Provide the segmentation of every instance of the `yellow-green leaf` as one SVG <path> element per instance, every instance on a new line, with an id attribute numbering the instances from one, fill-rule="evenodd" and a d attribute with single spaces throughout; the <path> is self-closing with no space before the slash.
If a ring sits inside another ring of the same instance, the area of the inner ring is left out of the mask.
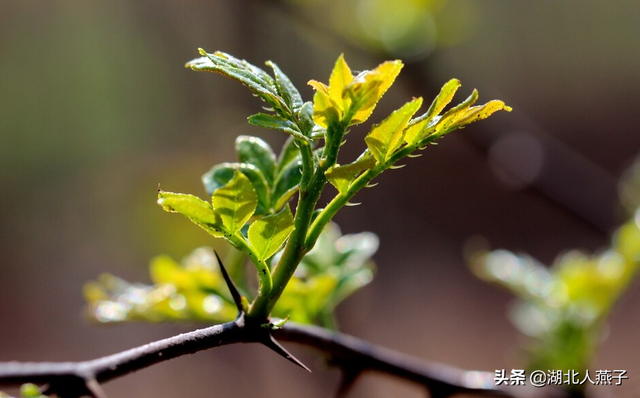
<path id="1" fill-rule="evenodd" d="M 340 114 L 343 113 L 345 109 L 345 105 L 343 97 L 345 89 L 353 80 L 353 76 L 351 71 L 345 60 L 343 55 L 340 55 L 336 62 L 331 74 L 329 81 L 329 96 L 336 106 Z"/>
<path id="2" fill-rule="evenodd" d="M 440 114 L 443 110 L 451 101 L 461 84 L 461 82 L 457 79 L 451 79 L 442 87 L 440 92 L 438 95 L 433 101 L 427 112 L 423 115 L 411 121 L 405 133 L 405 140 L 409 145 L 413 145 L 421 140 L 424 132 L 429 126 L 435 117 Z"/>
<path id="3" fill-rule="evenodd" d="M 473 104 L 477 101 L 478 97 L 478 92 L 475 88 L 470 95 L 470 96 L 461 103 L 454 107 L 450 109 L 445 113 L 442 116 L 437 122 L 435 133 L 437 136 L 441 136 L 451 131 L 453 126 L 456 125 L 457 121 L 463 117 L 463 116 Z"/>
<path id="4" fill-rule="evenodd" d="M 341 194 L 346 192 L 353 181 L 365 171 L 375 166 L 375 160 L 369 151 L 366 154 L 354 162 L 343 166 L 338 165 L 331 168 L 325 173 L 326 176 L 329 181 Z"/>
<path id="5" fill-rule="evenodd" d="M 221 237 L 224 235 L 224 228 L 220 218 L 215 215 L 212 209 L 211 204 L 195 196 L 187 194 L 175 193 L 163 191 L 159 191 L 158 196 L 158 203 L 166 212 L 178 213 L 182 214 L 214 236 Z"/>
<path id="6" fill-rule="evenodd" d="M 345 96 L 352 98 L 353 102 L 351 106 L 357 109 L 351 109 L 353 116 L 350 121 L 350 125 L 360 124 L 367 120 L 370 116 L 378 102 L 395 80 L 403 66 L 402 61 L 397 60 L 393 61 L 386 61 L 373 70 L 363 72 L 355 77 L 352 84 L 347 87 L 345 91 Z"/>
<path id="7" fill-rule="evenodd" d="M 275 254 L 294 229 L 293 216 L 288 205 L 283 210 L 278 213 L 261 218 L 253 222 L 248 229 L 248 238 L 250 243 L 258 257 L 258 260 L 263 261 Z"/>
<path id="8" fill-rule="evenodd" d="M 403 142 L 404 129 L 411 118 L 422 104 L 422 98 L 417 98 L 407 103 L 402 107 L 394 112 L 378 125 L 374 125 L 370 133 L 366 136 L 365 141 L 369 149 L 379 163 L 384 163 Z"/>
<path id="9" fill-rule="evenodd" d="M 500 100 L 492 100 L 487 103 L 483 105 L 479 106 L 469 107 L 463 115 L 456 120 L 456 128 L 462 127 L 471 123 L 482 120 L 487 118 L 497 111 L 504 110 L 510 112 L 513 108 L 506 106 L 504 102 Z"/>
<path id="10" fill-rule="evenodd" d="M 239 231 L 254 213 L 258 202 L 256 193 L 250 180 L 241 171 L 236 171 L 234 177 L 225 185 L 215 191 L 212 196 L 213 211 L 219 216 L 225 229 L 232 235 Z"/>
<path id="11" fill-rule="evenodd" d="M 322 83 L 311 79 L 308 84 L 312 86 L 316 90 L 313 101 L 313 121 L 317 124 L 325 128 L 327 128 L 330 123 L 339 121 L 341 117 L 338 112 L 337 105 L 331 100 L 328 87 Z"/>

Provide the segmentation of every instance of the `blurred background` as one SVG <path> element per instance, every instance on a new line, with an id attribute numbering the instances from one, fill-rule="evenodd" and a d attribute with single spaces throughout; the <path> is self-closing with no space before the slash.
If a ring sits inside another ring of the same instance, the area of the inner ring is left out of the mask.
<path id="1" fill-rule="evenodd" d="M 630 0 L 611 3 L 591 0 L 557 2 L 441 0 L 387 0 L 155 1 L 1 0 L 0 11 L 0 361 L 81 360 L 109 354 L 202 325 L 132 324 L 104 327 L 85 321 L 82 285 L 105 271 L 132 281 L 148 282 L 148 260 L 161 253 L 180 258 L 202 244 L 223 247 L 182 217 L 166 214 L 155 202 L 158 182 L 166 190 L 204 195 L 199 176 L 216 163 L 234 160 L 233 143 L 238 134 L 258 135 L 278 149 L 285 136 L 248 125 L 245 117 L 260 110 L 261 103 L 239 84 L 216 75 L 191 72 L 182 65 L 198 55 L 197 48 L 225 51 L 260 66 L 270 58 L 286 72 L 308 100 L 313 96 L 308 79 L 327 80 L 334 61 L 342 52 L 354 70 L 371 69 L 384 59 L 401 58 L 407 66 L 370 120 L 375 123 L 415 95 L 430 101 L 447 79 L 457 76 L 463 83 L 457 102 L 477 87 L 483 102 L 498 97 L 514 108 L 448 137 L 400 170 L 383 174 L 378 187 L 359 194 L 360 207 L 346 209 L 336 218 L 345 233 L 373 231 L 381 238 L 376 280 L 339 307 L 341 330 L 399 351 L 465 368 L 488 370 L 522 368 L 523 358 L 516 348 L 521 338 L 505 316 L 511 296 L 475 278 L 468 269 L 463 253 L 471 238 L 481 236 L 493 247 L 525 252 L 548 264 L 561 252 L 575 248 L 595 251 L 608 244 L 612 230 L 627 218 L 618 196 L 618 183 L 640 149 L 640 130 L 637 119 L 640 96 L 640 2 Z M 230 346 L 175 360 L 104 385 L 112 397 L 253 396 L 329 397 L 340 375 L 324 366 L 315 354 L 292 347 L 316 372 L 307 375 L 259 346 Z M 604 395 L 633 396 L 640 390 L 637 333 L 640 323 L 638 286 L 633 286 L 616 307 L 593 369 L 627 369 L 629 377 L 621 387 L 606 387 Z M 420 388 L 371 374 L 358 383 L 352 397 L 424 396 Z M 343 155 L 351 160 L 363 150 L 366 130 L 353 129 Z"/>

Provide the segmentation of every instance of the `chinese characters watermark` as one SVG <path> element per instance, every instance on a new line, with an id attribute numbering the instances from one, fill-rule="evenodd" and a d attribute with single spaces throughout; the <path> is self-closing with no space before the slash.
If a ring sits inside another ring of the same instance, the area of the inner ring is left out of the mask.
<path id="1" fill-rule="evenodd" d="M 529 373 L 528 378 L 524 369 L 512 369 L 508 375 L 505 369 L 495 370 L 494 382 L 496 386 L 501 385 L 509 385 L 513 386 L 530 384 L 535 387 L 542 387 L 548 385 L 582 385 L 588 382 L 594 385 L 621 385 L 623 379 L 628 379 L 627 370 L 596 370 L 593 377 L 588 370 L 582 374 L 574 370 L 565 371 L 561 370 L 535 370 Z"/>

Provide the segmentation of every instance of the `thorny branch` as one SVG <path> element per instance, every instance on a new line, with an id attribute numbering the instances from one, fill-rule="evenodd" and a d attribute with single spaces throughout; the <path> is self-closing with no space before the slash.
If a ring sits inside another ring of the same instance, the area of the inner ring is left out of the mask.
<path id="1" fill-rule="evenodd" d="M 14 385 L 28 382 L 46 384 L 45 392 L 58 394 L 64 398 L 87 396 L 102 398 L 106 397 L 99 384 L 176 357 L 219 346 L 238 343 L 262 342 L 263 331 L 268 331 L 258 325 L 247 325 L 242 316 L 236 321 L 197 330 L 168 338 L 115 354 L 83 362 L 55 362 L 33 363 L 9 362 L 0 363 L 0 385 Z M 372 345 L 358 338 L 318 327 L 288 323 L 283 328 L 273 332 L 273 336 L 285 341 L 293 342 L 316 349 L 331 358 L 331 363 L 341 368 L 346 375 L 352 374 L 352 378 L 367 370 L 381 372 L 418 383 L 426 387 L 432 396 L 445 397 L 460 393 L 482 395 L 513 397 L 511 393 L 493 386 L 493 374 L 487 372 L 467 371 L 416 359 L 400 353 Z"/>
<path id="2" fill-rule="evenodd" d="M 75 398 L 83 396 L 107 398 L 99 384 L 173 358 L 211 348 L 236 343 L 260 343 L 304 369 L 310 370 L 277 342 L 274 337 L 312 347 L 326 354 L 334 365 L 341 368 L 345 376 L 338 392 L 339 397 L 343 396 L 363 371 L 375 370 L 425 385 L 432 397 L 444 398 L 459 393 L 514 397 L 509 393 L 492 385 L 492 374 L 485 372 L 465 371 L 442 365 L 421 361 L 393 351 L 374 346 L 360 339 L 318 327 L 289 324 L 274 331 L 272 324 L 263 325 L 250 317 L 246 317 L 241 295 L 229 276 L 221 260 L 217 257 L 221 272 L 238 310 L 238 316 L 235 321 L 200 329 L 161 340 L 115 354 L 87 361 L 77 362 L 44 362 L 40 363 L 10 362 L 0 363 L 0 385 L 7 385 L 27 383 L 46 383 L 45 393 L 58 395 L 64 398 Z"/>

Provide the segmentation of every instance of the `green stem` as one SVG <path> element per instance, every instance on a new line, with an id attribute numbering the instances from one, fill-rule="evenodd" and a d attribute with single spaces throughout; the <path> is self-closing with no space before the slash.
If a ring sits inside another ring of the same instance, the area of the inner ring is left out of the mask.
<path id="1" fill-rule="evenodd" d="M 323 210 L 317 216 L 312 224 L 309 228 L 305 245 L 308 247 L 313 247 L 324 227 L 331 221 L 338 211 L 350 201 L 359 191 L 367 186 L 370 182 L 384 171 L 388 169 L 401 159 L 412 153 L 417 149 L 416 145 L 403 147 L 395 153 L 383 164 L 378 164 L 371 169 L 367 170 L 352 182 L 346 191 L 335 196 Z M 427 141 L 421 144 L 428 144 Z"/>
<path id="2" fill-rule="evenodd" d="M 353 181 L 348 190 L 335 196 L 317 216 L 309 228 L 305 244 L 306 246 L 313 247 L 323 229 L 333 218 L 339 210 L 349 202 L 358 191 L 365 187 L 371 180 L 379 175 L 384 169 L 377 170 L 378 166 L 374 168 L 366 171 Z"/>
<path id="3" fill-rule="evenodd" d="M 229 239 L 237 248 L 249 256 L 252 262 L 255 266 L 258 272 L 259 285 L 258 296 L 269 295 L 272 289 L 272 276 L 267 264 L 264 260 L 260 260 L 258 256 L 242 235 L 238 232 Z"/>
<path id="4" fill-rule="evenodd" d="M 271 291 L 267 294 L 259 293 L 249 310 L 248 317 L 256 319 L 266 319 L 278 300 L 303 257 L 314 246 L 307 246 L 307 233 L 318 201 L 327 182 L 324 172 L 336 162 L 341 142 L 346 130 L 346 126 L 339 124 L 331 124 L 327 132 L 327 142 L 323 152 L 323 157 L 306 187 L 301 184 L 294 223 L 295 227 L 286 244 L 282 255 L 272 274 L 273 282 Z"/>
<path id="5" fill-rule="evenodd" d="M 313 156 L 313 152 L 308 141 L 296 140 L 298 144 L 297 146 L 300 150 L 302 161 L 302 167 L 303 173 L 300 184 L 300 189 L 303 190 L 307 189 L 315 171 L 315 164 Z"/>

